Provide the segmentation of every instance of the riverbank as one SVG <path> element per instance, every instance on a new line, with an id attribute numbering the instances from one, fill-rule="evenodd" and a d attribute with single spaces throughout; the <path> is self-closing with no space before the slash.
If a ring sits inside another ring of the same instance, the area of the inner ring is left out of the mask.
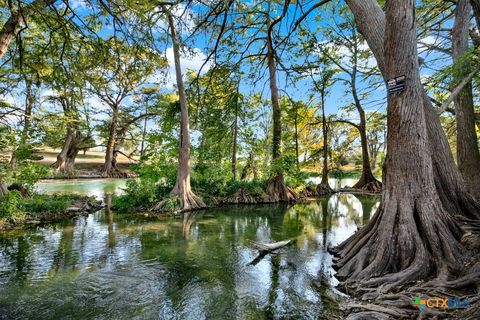
<path id="1" fill-rule="evenodd" d="M 18 192 L 10 192 L 0 203 L 0 232 L 24 227 L 30 225 L 48 224 L 89 214 L 97 211 L 104 207 L 103 203 L 93 197 L 73 195 L 43 195 L 35 194 L 28 198 L 23 198 Z"/>
<path id="2" fill-rule="evenodd" d="M 133 210 L 127 212 L 130 214 L 145 217 L 160 217 L 168 215 L 179 215 L 188 212 L 193 212 L 203 210 L 216 209 L 240 205 L 247 206 L 285 204 L 291 206 L 296 204 L 300 204 L 313 201 L 317 201 L 337 194 L 348 194 L 372 197 L 380 197 L 382 193 L 376 193 L 359 190 L 353 192 L 349 192 L 354 189 L 331 190 L 331 192 L 316 192 L 305 188 L 303 192 L 294 200 L 287 202 L 272 201 L 266 194 L 259 195 L 250 193 L 244 189 L 238 190 L 233 196 L 227 197 L 209 197 L 204 206 L 188 209 L 178 209 L 179 200 L 174 198 L 167 198 L 161 201 L 169 201 L 163 210 L 155 210 L 151 208 L 145 208 L 142 210 Z M 117 206 L 113 205 L 112 210 L 117 211 L 123 211 Z M 119 203 L 114 200 L 114 203 Z"/>

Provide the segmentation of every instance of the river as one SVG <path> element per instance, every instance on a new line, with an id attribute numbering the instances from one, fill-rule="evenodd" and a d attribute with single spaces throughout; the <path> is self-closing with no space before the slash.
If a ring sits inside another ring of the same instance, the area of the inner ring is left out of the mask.
<path id="1" fill-rule="evenodd" d="M 180 218 L 171 217 L 155 218 L 132 216 L 105 209 L 85 217 L 54 224 L 7 232 L 0 235 L 0 319 L 58 319 L 278 319 L 282 318 L 311 319 L 321 318 L 337 307 L 324 297 L 335 293 L 333 287 L 336 283 L 327 248 L 344 240 L 368 220 L 378 204 L 378 197 L 344 194 L 336 194 L 331 196 L 291 206 L 281 205 L 232 206 L 195 212 Z M 119 193 L 125 185 L 125 180 L 102 180 L 50 181 L 38 184 L 38 191 L 43 193 L 72 192 L 91 195 L 108 200 L 111 194 Z M 278 253 L 259 257 L 251 242 L 273 242 L 293 238 L 292 244 L 280 249 Z M 327 279 L 326 283 L 316 281 L 322 275 Z"/>

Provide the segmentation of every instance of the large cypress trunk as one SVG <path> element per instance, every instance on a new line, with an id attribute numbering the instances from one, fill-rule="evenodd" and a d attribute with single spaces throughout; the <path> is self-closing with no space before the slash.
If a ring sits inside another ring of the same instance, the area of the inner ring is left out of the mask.
<path id="1" fill-rule="evenodd" d="M 102 171 L 102 177 L 112 177 L 114 169 L 113 165 L 115 146 L 116 142 L 117 130 L 119 110 L 119 106 L 115 105 L 112 108 L 112 114 L 109 132 L 109 136 L 106 147 L 106 151 L 104 165 Z"/>
<path id="2" fill-rule="evenodd" d="M 469 192 L 478 199 L 480 199 L 480 153 L 478 147 L 478 141 L 476 133 L 474 105 L 471 80 L 454 99 L 456 121 L 457 137 L 456 141 L 457 145 L 457 163 L 466 185 Z M 455 22 L 452 31 L 452 46 L 453 60 L 459 72 L 457 79 L 466 78 L 471 71 L 469 61 L 465 60 L 469 45 L 469 25 L 471 13 L 471 8 L 469 0 L 458 0 L 455 12 Z"/>
<path id="3" fill-rule="evenodd" d="M 79 144 L 81 140 L 81 134 L 79 130 L 75 130 L 75 134 L 71 144 L 68 151 L 67 152 L 64 166 L 64 170 L 68 175 L 73 176 L 75 171 L 75 161 L 77 156 L 79 152 Z"/>
<path id="4" fill-rule="evenodd" d="M 57 157 L 57 161 L 50 166 L 54 169 L 68 175 L 73 175 L 74 171 L 74 163 L 79 150 L 75 151 L 81 139 L 81 135 L 78 123 L 78 113 L 74 101 L 69 100 L 66 96 L 60 96 L 59 99 L 63 109 L 64 115 L 68 119 L 67 126 L 67 131 L 62 148 Z"/>
<path id="5" fill-rule="evenodd" d="M 273 118 L 272 156 L 272 161 L 275 163 L 281 156 L 282 136 L 281 112 L 278 94 L 278 89 L 276 75 L 275 52 L 273 47 L 272 32 L 269 21 L 268 25 L 267 46 L 267 61 L 269 73 L 269 82 L 270 88 Z M 278 167 L 273 173 L 266 191 L 269 196 L 271 201 L 275 202 L 282 201 L 293 201 L 297 196 L 293 190 L 286 186 L 284 178 L 283 171 Z"/>
<path id="6" fill-rule="evenodd" d="M 317 186 L 316 191 L 317 195 L 322 195 L 331 193 L 333 191 L 330 186 L 328 180 L 328 137 L 329 133 L 326 116 L 325 109 L 325 88 L 326 84 L 325 81 L 322 81 L 321 93 L 322 122 L 323 148 L 322 153 L 323 160 L 322 173 L 321 183 Z"/>
<path id="7" fill-rule="evenodd" d="M 459 215 L 471 218 L 480 218 L 480 204 L 468 193 L 460 173 L 456 165 L 446 136 L 444 132 L 439 119 L 425 90 L 423 90 L 422 98 L 424 110 L 426 118 L 427 131 L 429 138 L 434 171 L 435 184 L 443 206 L 453 215 Z M 360 32 L 365 38 L 376 59 L 379 68 L 386 81 L 384 51 L 384 39 L 386 22 L 385 15 L 381 8 L 375 0 L 346 0 L 347 3 L 354 15 L 355 21 Z"/>
<path id="8" fill-rule="evenodd" d="M 239 103 L 239 85 L 238 83 L 237 87 L 235 106 L 235 116 L 233 125 L 232 150 L 231 162 L 233 179 L 235 182 L 237 179 L 237 154 L 238 132 L 238 119 L 239 113 L 238 115 Z"/>
<path id="9" fill-rule="evenodd" d="M 65 171 L 65 162 L 67 155 L 68 152 L 71 146 L 74 139 L 75 134 L 73 129 L 71 128 L 67 128 L 67 133 L 61 150 L 57 156 L 57 160 L 50 166 L 55 170 L 57 170 L 63 172 Z"/>
<path id="10" fill-rule="evenodd" d="M 190 181 L 190 147 L 189 124 L 189 117 L 185 89 L 182 77 L 180 58 L 180 45 L 173 17 L 171 13 L 163 7 L 163 10 L 167 13 L 173 46 L 175 70 L 179 97 L 181 118 L 180 127 L 178 166 L 176 181 L 175 185 L 170 194 L 171 197 L 180 198 L 180 210 L 192 210 L 206 206 L 201 199 L 192 192 Z M 163 200 L 152 209 L 156 210 L 162 210 L 165 202 Z"/>
<path id="11" fill-rule="evenodd" d="M 434 277 L 445 279 L 450 272 L 458 271 L 465 251 L 460 243 L 462 233 L 458 224 L 441 197 L 436 177 L 438 174 L 436 165 L 433 160 L 435 149 L 428 131 L 432 129 L 426 124 L 431 120 L 422 101 L 425 93 L 420 81 L 416 41 L 415 0 L 389 1 L 387 5 L 387 24 L 385 30 L 384 53 L 382 71 L 386 79 L 402 75 L 406 75 L 406 86 L 405 91 L 388 96 L 388 125 L 385 182 L 381 205 L 370 222 L 362 229 L 336 248 L 338 276 L 347 279 L 345 283 L 360 286 L 381 286 L 387 290 L 404 283 Z M 357 19 L 358 13 L 355 8 L 364 7 L 368 1 L 348 1 Z M 358 19 L 369 19 L 375 11 L 369 11 L 370 15 L 364 15 Z"/>

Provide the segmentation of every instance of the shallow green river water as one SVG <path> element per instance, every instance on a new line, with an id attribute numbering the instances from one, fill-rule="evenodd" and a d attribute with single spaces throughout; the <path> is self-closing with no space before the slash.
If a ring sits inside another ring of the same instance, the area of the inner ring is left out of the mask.
<path id="1" fill-rule="evenodd" d="M 377 198 L 340 194 L 318 200 L 292 205 L 233 206 L 196 212 L 180 218 L 168 217 L 158 219 L 134 217 L 105 209 L 89 216 L 70 221 L 0 234 L 0 319 L 257 319 L 287 318 L 292 319 L 320 319 L 334 306 L 322 299 L 327 284 L 318 285 L 319 275 L 325 274 L 331 286 L 336 284 L 331 267 L 331 257 L 326 251 L 327 246 L 336 244 L 345 239 L 367 220 L 377 205 Z M 124 181 L 111 180 L 91 182 L 90 187 L 74 182 L 69 189 L 103 198 L 123 187 Z M 293 238 L 293 243 L 274 254 L 259 257 L 251 242 L 273 242 Z M 64 190 L 59 181 L 39 185 L 40 192 L 52 192 Z"/>

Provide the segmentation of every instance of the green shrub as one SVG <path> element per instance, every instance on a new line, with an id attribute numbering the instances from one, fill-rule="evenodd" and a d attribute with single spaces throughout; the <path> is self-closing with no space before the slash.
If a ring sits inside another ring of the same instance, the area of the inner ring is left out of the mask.
<path id="1" fill-rule="evenodd" d="M 126 211 L 131 211 L 147 209 L 154 205 L 158 201 L 168 195 L 168 194 L 174 186 L 167 183 L 157 183 L 149 179 L 144 179 L 140 178 L 140 179 L 131 180 L 127 181 L 125 192 L 123 195 L 113 198 L 112 203 L 115 210 Z"/>
<path id="2" fill-rule="evenodd" d="M 56 214 L 65 212 L 69 205 L 73 202 L 82 198 L 78 195 L 59 195 L 61 194 L 47 195 L 35 194 L 29 199 L 25 199 L 23 205 L 25 212 L 29 213 L 34 215 L 38 213 L 47 214 Z"/>
<path id="3" fill-rule="evenodd" d="M 180 207 L 181 201 L 179 197 L 168 197 L 163 200 L 165 201 L 164 204 L 163 209 L 166 211 L 175 211 L 180 209 Z"/>
<path id="4" fill-rule="evenodd" d="M 226 187 L 226 195 L 229 196 L 233 196 L 239 189 L 243 189 L 253 196 L 261 196 L 265 194 L 265 192 L 268 182 L 265 180 L 255 180 L 251 181 L 230 181 Z"/>
<path id="5" fill-rule="evenodd" d="M 22 202 L 22 198 L 21 193 L 15 190 L 9 192 L 3 197 L 0 198 L 0 219 L 4 220 L 8 222 L 14 222 L 14 223 L 22 221 L 25 217 L 25 213 L 23 209 Z"/>

